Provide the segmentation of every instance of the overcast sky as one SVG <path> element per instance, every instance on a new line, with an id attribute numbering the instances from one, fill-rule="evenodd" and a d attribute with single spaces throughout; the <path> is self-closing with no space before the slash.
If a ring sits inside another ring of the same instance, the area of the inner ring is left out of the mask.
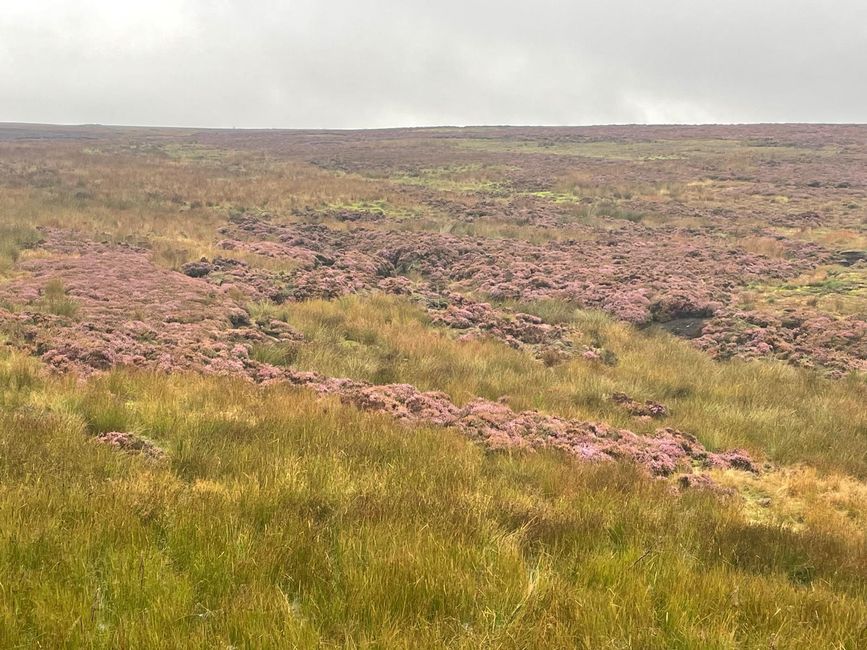
<path id="1" fill-rule="evenodd" d="M 753 122 L 760 121 L 867 122 L 867 0 L 530 0 L 147 0 L 0 0 L 0 121 L 244 127 L 372 127 L 417 125 Z"/>

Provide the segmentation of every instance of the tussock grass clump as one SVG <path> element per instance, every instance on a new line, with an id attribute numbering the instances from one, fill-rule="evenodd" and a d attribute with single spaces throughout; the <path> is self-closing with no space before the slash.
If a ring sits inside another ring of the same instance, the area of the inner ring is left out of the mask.
<path id="1" fill-rule="evenodd" d="M 857 647 L 864 639 L 863 622 L 867 616 L 867 555 L 863 546 L 832 531 L 799 531 L 748 522 L 738 502 L 699 492 L 674 497 L 666 483 L 645 478 L 634 467 L 578 465 L 556 455 L 489 454 L 447 430 L 413 429 L 284 386 L 262 390 L 241 380 L 119 372 L 89 380 L 84 391 L 72 381 L 43 376 L 31 382 L 0 382 L 4 403 L 15 392 L 17 407 L 0 414 L 0 647 L 91 647 L 576 647 Z M 91 436 L 103 428 L 121 426 L 153 441 L 168 452 L 158 462 L 94 442 Z M 0 376 L 6 377 L 18 359 L 6 358 Z"/>
<path id="2" fill-rule="evenodd" d="M 265 363 L 277 366 L 288 366 L 297 359 L 299 351 L 299 344 L 295 343 L 290 343 L 282 342 L 280 343 L 261 343 L 253 344 L 250 349 L 250 357 L 255 360 L 261 363 Z"/>
<path id="3" fill-rule="evenodd" d="M 78 305 L 76 301 L 68 295 L 62 279 L 58 277 L 48 281 L 43 289 L 41 302 L 40 306 L 46 311 L 55 315 L 69 317 L 74 317 L 78 311 Z"/>
<path id="4" fill-rule="evenodd" d="M 0 224 L 0 274 L 4 274 L 10 271 L 15 262 L 19 259 L 22 251 L 36 245 L 40 239 L 38 231 L 27 225 L 10 220 Z"/>

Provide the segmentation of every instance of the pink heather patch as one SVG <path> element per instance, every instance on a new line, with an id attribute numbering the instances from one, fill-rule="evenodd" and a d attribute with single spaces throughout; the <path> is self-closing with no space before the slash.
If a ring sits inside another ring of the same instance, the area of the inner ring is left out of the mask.
<path id="1" fill-rule="evenodd" d="M 488 448 L 558 449 L 586 462 L 622 459 L 637 463 L 655 477 L 693 471 L 694 467 L 728 467 L 756 472 L 755 464 L 746 453 L 737 450 L 720 454 L 709 453 L 693 436 L 665 427 L 649 437 L 602 424 L 510 409 L 506 404 L 477 399 L 460 408 L 442 392 L 423 392 L 408 384 L 378 385 L 279 368 L 250 359 L 250 344 L 261 342 L 299 341 L 302 337 L 284 322 L 255 322 L 229 297 L 223 281 L 254 299 L 286 293 L 287 287 L 276 286 L 273 275 L 230 260 L 199 261 L 180 274 L 153 266 L 144 250 L 76 241 L 60 232 L 49 231 L 47 247 L 60 256 L 31 260 L 20 266 L 30 274 L 3 285 L 1 298 L 18 306 L 17 313 L 0 312 L 0 323 L 17 328 L 25 345 L 58 371 L 90 374 L 126 364 L 169 372 L 185 370 L 242 377 L 265 384 L 286 382 L 308 388 L 364 410 L 383 413 L 406 423 L 452 427 Z M 333 296 L 384 285 L 422 299 L 437 322 L 466 332 L 468 336 L 493 336 L 513 346 L 569 353 L 568 329 L 547 324 L 533 315 L 502 311 L 454 292 L 435 293 L 432 282 L 445 281 L 530 299 L 561 296 L 557 287 L 575 289 L 583 272 L 595 278 L 586 295 L 598 295 L 599 305 L 619 291 L 614 285 L 602 292 L 600 280 L 613 271 L 600 259 L 594 271 L 566 263 L 562 245 L 527 249 L 529 264 L 499 251 L 496 240 L 472 243 L 458 238 L 423 234 L 412 240 L 391 241 L 389 233 L 358 231 L 337 234 L 322 228 L 277 227 L 255 219 L 241 220 L 238 234 L 276 237 L 280 245 L 255 247 L 259 254 L 295 254 L 305 265 L 295 279 L 295 299 L 317 295 Z M 28 298 L 50 278 L 60 275 L 79 306 L 74 318 L 56 316 L 28 308 Z M 704 309 L 704 302 L 679 294 L 665 302 L 648 300 L 649 287 L 622 293 L 639 308 L 636 315 L 661 304 L 665 310 Z M 101 442 L 158 456 L 154 447 L 130 434 L 114 432 L 100 436 Z M 620 394 L 614 400 L 638 417 L 664 417 L 667 408 L 655 402 L 640 403 Z M 407 280 L 391 275 L 411 266 L 430 278 L 430 284 L 410 287 Z M 587 349 L 584 358 L 595 359 L 602 356 L 597 349 Z M 231 246 L 246 247 L 240 239 Z M 337 244 L 351 248 L 343 253 Z"/>
<path id="2" fill-rule="evenodd" d="M 446 394 L 439 392 L 422 392 L 408 384 L 376 385 L 324 377 L 315 373 L 302 373 L 287 371 L 286 378 L 290 383 L 306 386 L 322 394 L 337 394 L 343 402 L 368 411 L 386 413 L 404 422 L 455 427 L 472 439 L 490 448 L 559 449 L 581 460 L 596 461 L 623 459 L 637 463 L 656 476 L 665 476 L 682 471 L 692 471 L 693 467 L 728 467 L 756 472 L 755 463 L 741 450 L 719 454 L 709 452 L 691 435 L 669 428 L 659 429 L 654 436 L 645 436 L 599 423 L 587 422 L 541 414 L 533 411 L 515 412 L 504 404 L 477 398 L 462 408 L 455 405 Z"/>
<path id="3" fill-rule="evenodd" d="M 228 238 L 224 246 L 292 260 L 300 265 L 289 278 L 229 260 L 214 260 L 207 280 L 224 286 L 229 282 L 255 299 L 298 300 L 325 298 L 372 290 L 412 296 L 425 304 L 436 322 L 470 334 L 495 337 L 514 347 L 529 347 L 541 357 L 555 358 L 547 349 L 567 355 L 571 352 L 565 328 L 545 324 L 525 315 L 508 313 L 466 298 L 466 293 L 484 294 L 498 300 L 564 299 L 584 308 L 604 310 L 616 318 L 639 325 L 693 319 L 697 345 L 717 357 L 744 356 L 774 356 L 798 365 L 817 365 L 837 374 L 867 368 L 867 325 L 862 318 L 826 319 L 807 310 L 797 325 L 784 327 L 771 316 L 756 330 L 744 329 L 734 340 L 727 338 L 741 318 L 733 308 L 734 290 L 752 282 L 791 278 L 831 258 L 813 243 L 786 242 L 786 258 L 773 258 L 744 251 L 734 241 L 706 232 L 650 229 L 637 223 L 612 227 L 610 238 L 539 245 L 516 239 L 477 238 L 419 231 L 411 236 L 361 225 L 347 231 L 332 230 L 322 225 L 286 225 L 243 214 L 221 232 Z M 527 217 L 545 220 L 542 214 Z"/>
<path id="4" fill-rule="evenodd" d="M 641 418 L 662 418 L 668 415 L 668 409 L 663 404 L 649 400 L 641 403 L 634 400 L 624 393 L 618 392 L 611 395 L 611 400 L 625 409 L 632 415 Z"/>

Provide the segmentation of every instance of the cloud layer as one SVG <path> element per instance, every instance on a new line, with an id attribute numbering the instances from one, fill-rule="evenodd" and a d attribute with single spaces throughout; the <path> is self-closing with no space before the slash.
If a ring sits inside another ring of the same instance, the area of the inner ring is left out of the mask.
<path id="1" fill-rule="evenodd" d="M 34 0 L 28 3 L 0 0 L 0 121 L 247 127 L 339 128 L 455 124 L 560 124 L 694 122 L 867 122 L 867 4 L 859 0 L 671 0 L 643 1 L 493 0 L 386 1 L 382 0 L 152 0 L 144 2 Z"/>

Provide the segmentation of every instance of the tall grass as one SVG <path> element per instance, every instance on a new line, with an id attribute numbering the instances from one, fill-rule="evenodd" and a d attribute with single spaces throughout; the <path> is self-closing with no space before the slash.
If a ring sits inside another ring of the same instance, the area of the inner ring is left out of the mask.
<path id="1" fill-rule="evenodd" d="M 673 497 L 666 483 L 647 479 L 628 466 L 579 466 L 555 455 L 487 454 L 450 431 L 410 428 L 287 388 L 261 389 L 234 379 L 115 373 L 80 386 L 73 381 L 46 378 L 16 358 L 7 359 L 0 375 L 0 395 L 9 407 L 0 418 L 0 647 L 559 647 L 612 648 L 860 647 L 865 641 L 867 558 L 864 547 L 827 531 L 800 532 L 747 522 L 738 503 L 699 493 Z M 123 454 L 88 437 L 108 427 L 138 432 L 166 447 L 169 459 L 161 463 Z"/>
<path id="2" fill-rule="evenodd" d="M 491 340 L 460 342 L 448 330 L 431 326 L 425 313 L 405 300 L 383 296 L 353 297 L 278 307 L 258 306 L 302 329 L 309 341 L 299 349 L 295 366 L 379 383 L 408 382 L 425 389 L 444 390 L 460 403 L 478 396 L 494 399 L 505 398 L 515 409 L 536 409 L 571 417 L 598 419 L 648 433 L 659 424 L 637 422 L 608 399 L 611 394 L 623 390 L 637 399 L 654 399 L 667 404 L 672 414 L 664 423 L 695 433 L 708 446 L 719 448 L 744 446 L 779 463 L 803 462 L 867 478 L 867 380 L 854 376 L 836 381 L 777 362 L 715 362 L 688 344 L 665 333 L 641 332 L 597 313 L 580 311 L 555 301 L 518 307 L 576 327 L 576 342 L 603 346 L 618 359 L 614 366 L 579 358 L 549 369 L 528 354 Z"/>
<path id="3" fill-rule="evenodd" d="M 128 243 L 153 249 L 157 261 L 173 268 L 190 259 L 216 254 L 217 229 L 223 225 L 230 210 L 257 210 L 285 216 L 299 209 L 324 209 L 332 205 L 386 200 L 398 210 L 416 210 L 417 202 L 397 186 L 351 174 L 327 172 L 311 164 L 253 153 L 171 144 L 165 149 L 149 144 L 133 148 L 119 147 L 117 141 L 100 151 L 82 147 L 80 143 L 0 143 L 0 160 L 11 163 L 0 167 L 0 200 L 4 209 L 0 219 L 0 274 L 15 261 L 21 248 L 37 236 L 34 226 L 56 227 L 79 231 L 96 239 Z"/>

